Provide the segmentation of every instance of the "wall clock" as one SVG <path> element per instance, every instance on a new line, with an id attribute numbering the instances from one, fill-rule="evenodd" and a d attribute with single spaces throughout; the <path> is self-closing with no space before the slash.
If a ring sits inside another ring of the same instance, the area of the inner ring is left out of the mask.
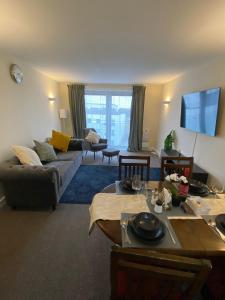
<path id="1" fill-rule="evenodd" d="M 10 67 L 10 73 L 11 77 L 17 84 L 21 84 L 23 80 L 23 73 L 19 66 L 15 64 L 12 64 Z"/>

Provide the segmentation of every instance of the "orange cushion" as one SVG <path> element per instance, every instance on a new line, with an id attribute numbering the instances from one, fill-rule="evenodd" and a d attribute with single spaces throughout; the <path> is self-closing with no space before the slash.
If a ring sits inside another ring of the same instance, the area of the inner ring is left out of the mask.
<path id="1" fill-rule="evenodd" d="M 60 150 L 64 152 L 67 152 L 70 140 L 71 140 L 71 136 L 64 134 L 64 133 L 53 130 L 52 131 L 52 137 L 49 142 L 55 149 Z"/>

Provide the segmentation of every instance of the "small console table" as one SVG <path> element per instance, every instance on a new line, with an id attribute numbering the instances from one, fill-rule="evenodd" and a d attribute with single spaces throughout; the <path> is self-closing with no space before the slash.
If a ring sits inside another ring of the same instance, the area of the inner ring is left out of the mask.
<path id="1" fill-rule="evenodd" d="M 208 173 L 204 170 L 194 163 L 193 165 L 192 178 L 193 179 L 200 181 L 206 184 L 207 182 L 208 177 Z M 184 156 L 184 155 L 176 150 L 165 151 L 163 148 L 161 151 L 161 157 L 177 157 Z"/>

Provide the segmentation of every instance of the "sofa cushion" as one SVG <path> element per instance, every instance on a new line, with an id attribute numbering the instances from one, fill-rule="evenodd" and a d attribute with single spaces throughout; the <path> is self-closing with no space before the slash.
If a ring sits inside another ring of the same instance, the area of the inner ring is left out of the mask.
<path id="1" fill-rule="evenodd" d="M 70 141 L 68 148 L 68 152 L 69 150 L 72 151 L 70 150 L 75 151 L 81 151 L 82 149 L 82 147 L 83 139 L 76 139 L 72 138 Z"/>
<path id="2" fill-rule="evenodd" d="M 73 161 L 77 159 L 77 157 L 82 155 L 82 152 L 80 151 L 70 151 L 66 152 L 59 152 L 58 151 L 56 160 L 59 161 Z"/>
<path id="3" fill-rule="evenodd" d="M 39 157 L 35 151 L 29 148 L 21 146 L 13 145 L 12 147 L 18 159 L 20 160 L 21 164 L 25 165 L 36 166 L 42 166 L 42 164 Z"/>
<path id="4" fill-rule="evenodd" d="M 53 130 L 52 131 L 52 137 L 49 142 L 53 147 L 64 152 L 67 152 L 70 140 L 71 140 L 71 136 L 64 134 L 64 133 Z"/>
<path id="5" fill-rule="evenodd" d="M 53 146 L 48 143 L 44 142 L 39 142 L 35 140 L 34 139 L 34 143 L 36 147 L 36 151 L 41 161 L 48 162 L 52 161 L 57 159 L 56 153 L 55 152 Z"/>
<path id="6" fill-rule="evenodd" d="M 85 138 L 85 140 L 91 143 L 97 143 L 99 142 L 100 136 L 95 132 L 91 130 L 90 130 L 88 134 Z"/>

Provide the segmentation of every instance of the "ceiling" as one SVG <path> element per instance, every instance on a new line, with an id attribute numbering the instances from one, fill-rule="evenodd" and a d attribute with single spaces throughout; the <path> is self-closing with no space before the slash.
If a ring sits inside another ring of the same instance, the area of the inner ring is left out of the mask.
<path id="1" fill-rule="evenodd" d="M 225 54 L 225 0 L 104 0 L 0 0 L 0 49 L 28 61 L 35 67 L 58 81 L 70 81 L 88 83 L 163 83 L 196 66 L 204 63 Z"/>

